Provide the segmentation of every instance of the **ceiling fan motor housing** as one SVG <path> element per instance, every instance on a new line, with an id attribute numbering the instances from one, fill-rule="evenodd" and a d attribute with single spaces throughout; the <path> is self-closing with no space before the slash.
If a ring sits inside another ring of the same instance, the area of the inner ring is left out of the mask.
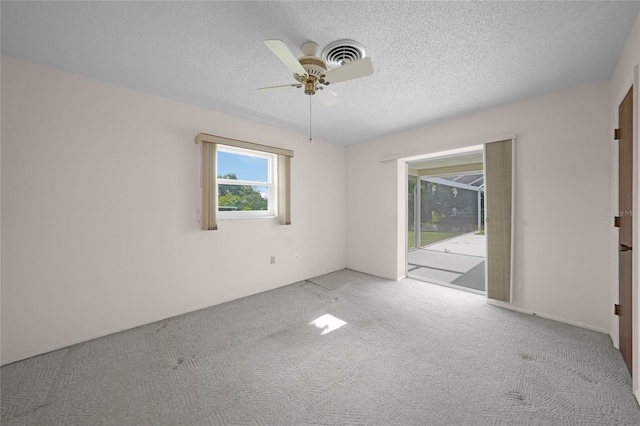
<path id="1" fill-rule="evenodd" d="M 307 72 L 307 75 L 315 77 L 318 79 L 322 78 L 326 74 L 327 70 L 325 63 L 320 59 L 316 57 L 310 56 L 305 56 L 299 59 L 300 63 Z"/>
<path id="2" fill-rule="evenodd" d="M 309 77 L 315 77 L 316 80 L 322 80 L 327 71 L 327 67 L 324 61 L 319 56 L 320 49 L 317 43 L 313 42 L 307 42 L 302 45 L 301 49 L 304 55 L 299 60 L 300 63 L 306 71 Z M 305 85 L 308 82 L 304 81 Z"/>
<path id="3" fill-rule="evenodd" d="M 319 46 L 313 42 L 308 42 L 302 45 L 302 50 L 305 56 L 299 58 L 299 62 L 305 70 L 307 75 L 305 76 L 296 76 L 297 80 L 305 84 L 305 94 L 310 95 L 314 95 L 319 85 L 325 84 L 324 79 L 327 71 L 327 67 L 323 60 L 318 57 L 319 51 Z"/>

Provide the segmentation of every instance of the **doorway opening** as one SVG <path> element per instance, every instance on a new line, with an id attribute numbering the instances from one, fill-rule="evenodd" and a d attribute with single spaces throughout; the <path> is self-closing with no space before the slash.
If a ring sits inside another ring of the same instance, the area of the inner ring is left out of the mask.
<path id="1" fill-rule="evenodd" d="M 484 231 L 484 171 L 482 151 L 412 161 L 407 163 L 407 266 L 407 277 L 481 294 L 485 293 L 485 269 L 486 247 Z"/>

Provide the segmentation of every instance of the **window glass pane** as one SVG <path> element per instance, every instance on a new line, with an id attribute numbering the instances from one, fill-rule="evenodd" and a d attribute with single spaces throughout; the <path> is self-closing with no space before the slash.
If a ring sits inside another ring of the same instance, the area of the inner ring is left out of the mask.
<path id="1" fill-rule="evenodd" d="M 225 152 L 219 149 L 218 151 L 217 164 L 218 169 L 217 174 L 219 178 L 244 180 L 260 182 L 269 182 L 268 169 L 268 159 L 264 158 Z"/>
<path id="2" fill-rule="evenodd" d="M 218 211 L 264 211 L 268 210 L 268 188 L 263 186 L 234 185 L 218 184 L 219 195 L 218 202 L 219 206 Z"/>

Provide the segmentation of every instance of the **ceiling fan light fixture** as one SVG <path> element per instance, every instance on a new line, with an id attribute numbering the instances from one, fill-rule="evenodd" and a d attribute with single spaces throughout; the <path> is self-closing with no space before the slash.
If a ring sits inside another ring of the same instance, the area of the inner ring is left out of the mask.
<path id="1" fill-rule="evenodd" d="M 354 40 L 342 39 L 343 40 L 338 40 L 331 43 L 324 48 L 322 52 L 322 58 L 328 67 L 332 69 L 338 68 L 347 64 L 361 59 L 365 57 L 366 53 L 364 48 L 361 44 Z"/>
<path id="2" fill-rule="evenodd" d="M 311 76 L 312 77 L 309 77 L 305 83 L 305 94 L 310 95 L 314 95 L 316 90 L 316 86 L 317 80 L 315 77 Z"/>

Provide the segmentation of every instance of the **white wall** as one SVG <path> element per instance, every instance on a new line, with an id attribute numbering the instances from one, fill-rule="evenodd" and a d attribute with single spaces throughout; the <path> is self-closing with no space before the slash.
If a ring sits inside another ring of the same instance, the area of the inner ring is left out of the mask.
<path id="1" fill-rule="evenodd" d="M 618 107 L 633 84 L 634 90 L 634 145 L 635 165 L 633 186 L 634 190 L 633 208 L 635 212 L 639 212 L 640 189 L 637 166 L 640 162 L 640 146 L 638 142 L 640 130 L 639 126 L 640 110 L 638 67 L 640 56 L 640 16 L 636 21 L 629 36 L 611 79 L 610 102 L 610 126 L 609 133 L 612 140 L 614 129 L 618 127 Z M 636 397 L 640 403 L 640 327 L 640 287 L 638 278 L 640 262 L 640 254 L 636 248 L 633 257 L 633 266 L 632 289 L 635 310 L 633 314 L 633 387 Z M 610 280 L 610 286 L 611 304 L 618 303 L 619 299 L 618 272 L 618 229 L 611 227 L 610 232 L 609 250 L 612 266 Z M 612 177 L 611 210 L 618 210 L 618 146 L 617 142 L 611 142 Z M 609 312 L 611 328 L 611 337 L 615 347 L 619 347 L 619 320 L 611 308 Z M 633 246 L 638 247 L 640 231 L 640 223 L 637 214 L 633 219 Z"/>
<path id="2" fill-rule="evenodd" d="M 610 157 L 609 82 L 602 82 L 552 94 L 348 147 L 347 157 L 348 207 L 348 237 L 347 264 L 349 268 L 393 279 L 404 276 L 404 236 L 398 236 L 406 228 L 404 207 L 399 214 L 399 201 L 404 200 L 404 169 L 401 161 L 380 162 L 385 158 L 410 156 L 446 150 L 496 140 L 505 135 L 516 134 L 515 273 L 513 307 L 563 320 L 605 332 L 609 331 L 610 292 L 609 285 L 611 262 L 609 246 L 611 219 L 603 214 L 610 206 L 611 166 Z"/>
<path id="3" fill-rule="evenodd" d="M 346 148 L 319 140 L 309 146 L 306 137 L 226 115 L 3 57 L 1 66 L 2 90 L 2 364 L 102 335 L 260 292 L 345 267 L 346 253 Z M 199 131 L 295 150 L 292 166 L 292 226 L 281 226 L 273 219 L 219 221 L 219 231 L 200 231 L 196 213 L 199 203 L 199 148 L 192 140 Z M 276 255 L 276 265 L 270 265 L 269 256 Z"/>

